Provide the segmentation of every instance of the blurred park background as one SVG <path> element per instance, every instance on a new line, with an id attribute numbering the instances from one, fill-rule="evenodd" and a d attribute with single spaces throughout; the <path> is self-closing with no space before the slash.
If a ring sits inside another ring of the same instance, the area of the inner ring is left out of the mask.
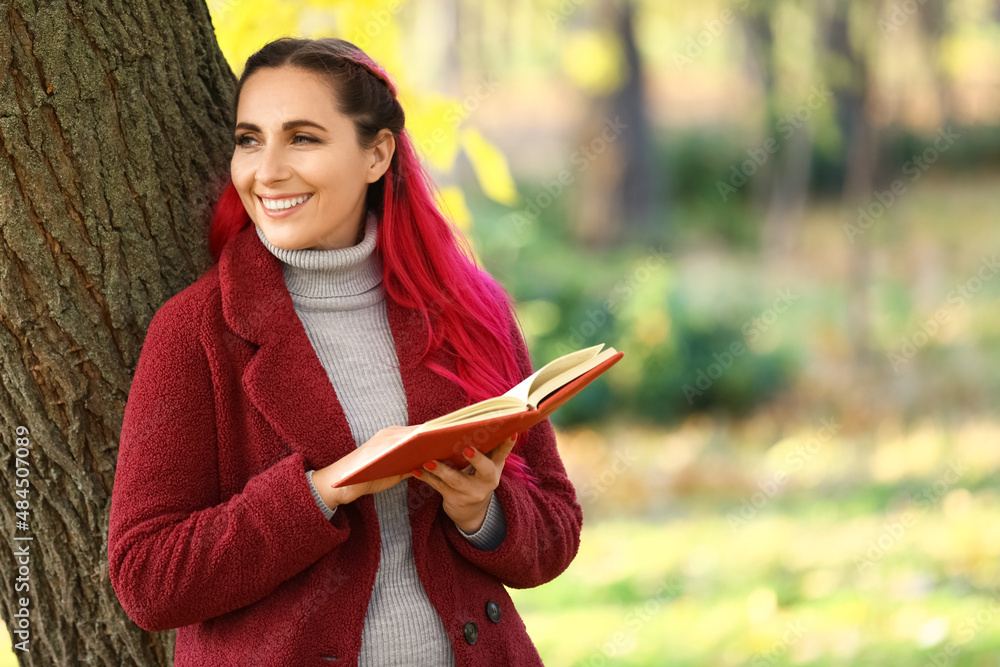
<path id="1" fill-rule="evenodd" d="M 366 49 L 397 81 L 410 128 L 455 224 L 470 238 L 480 261 L 514 296 L 536 367 L 569 350 L 604 343 L 626 353 L 618 366 L 553 416 L 559 445 L 586 516 L 580 553 L 568 571 L 545 587 L 510 591 L 548 665 L 1000 665 L 1000 501 L 994 477 L 1000 467 L 1000 263 L 1000 4 L 992 0 L 799 0 L 683 2 L 590 0 L 279 1 L 208 2 L 220 46 L 237 76 L 250 53 L 278 35 L 342 37 Z"/>

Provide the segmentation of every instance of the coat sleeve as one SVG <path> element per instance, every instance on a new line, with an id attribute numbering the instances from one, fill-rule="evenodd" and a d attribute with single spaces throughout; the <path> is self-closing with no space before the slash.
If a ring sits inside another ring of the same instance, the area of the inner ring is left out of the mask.
<path id="1" fill-rule="evenodd" d="M 567 568 L 578 552 L 582 522 L 582 510 L 577 501 L 575 490 L 567 475 L 557 450 L 554 429 L 547 418 L 530 428 L 514 451 L 523 457 L 536 478 L 536 487 L 529 486 L 503 473 L 495 493 L 503 508 L 506 525 L 506 537 L 497 549 L 489 551 L 476 550 L 450 520 L 443 523 L 447 539 L 462 556 L 510 588 L 528 588 L 538 586 L 552 580 Z M 511 321 L 511 330 L 521 380 L 534 372 L 526 345 L 518 327 Z"/>
<path id="2" fill-rule="evenodd" d="M 175 297 L 158 310 L 150 324 L 136 368 L 125 409 L 110 508 L 108 547 L 110 581 L 125 611 L 143 629 L 155 631 L 177 628 L 212 618 L 257 602 L 349 537 L 349 522 L 342 511 L 328 521 L 312 497 L 301 452 L 292 453 L 249 480 L 240 492 L 220 503 L 215 393 L 209 363 L 199 335 L 199 319 Z"/>

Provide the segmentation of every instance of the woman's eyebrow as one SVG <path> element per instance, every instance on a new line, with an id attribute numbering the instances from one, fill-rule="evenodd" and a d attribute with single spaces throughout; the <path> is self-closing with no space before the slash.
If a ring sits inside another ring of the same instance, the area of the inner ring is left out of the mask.
<path id="1" fill-rule="evenodd" d="M 326 128 L 312 121 L 301 119 L 286 121 L 282 126 L 282 131 L 288 131 L 294 128 L 306 126 L 313 127 L 325 132 Z M 251 131 L 260 132 L 260 128 L 254 124 L 245 122 L 241 122 L 236 125 L 235 129 L 246 129 Z"/>

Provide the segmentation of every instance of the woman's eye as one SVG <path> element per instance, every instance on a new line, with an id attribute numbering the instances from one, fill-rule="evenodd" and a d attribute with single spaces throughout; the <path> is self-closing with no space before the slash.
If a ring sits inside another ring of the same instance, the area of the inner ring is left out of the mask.
<path id="1" fill-rule="evenodd" d="M 245 134 L 240 136 L 235 139 L 235 144 L 238 146 L 244 146 L 248 145 L 246 140 L 253 140 L 248 134 Z M 314 143 L 318 141 L 313 138 L 306 135 L 295 135 L 293 138 L 293 142 L 301 139 L 308 143 Z"/>

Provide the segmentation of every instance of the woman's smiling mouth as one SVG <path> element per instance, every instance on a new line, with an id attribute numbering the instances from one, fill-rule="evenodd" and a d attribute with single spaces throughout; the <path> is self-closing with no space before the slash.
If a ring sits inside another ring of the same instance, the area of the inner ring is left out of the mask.
<path id="1" fill-rule="evenodd" d="M 301 196 L 289 197 L 279 199 L 275 198 L 264 198 L 259 195 L 257 195 L 266 214 L 272 217 L 284 217 L 300 210 L 305 203 L 312 197 L 312 192 Z"/>

